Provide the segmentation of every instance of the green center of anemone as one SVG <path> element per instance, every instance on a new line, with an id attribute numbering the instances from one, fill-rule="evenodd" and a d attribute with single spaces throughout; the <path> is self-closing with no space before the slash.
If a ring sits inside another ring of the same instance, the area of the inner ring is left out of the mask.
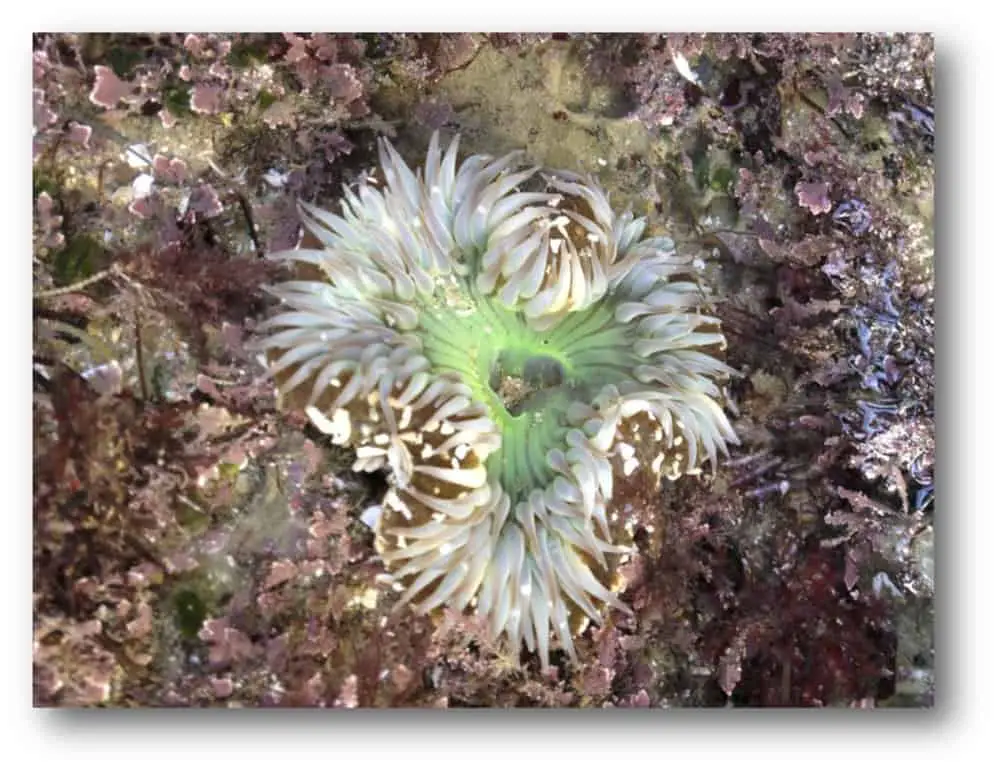
<path id="1" fill-rule="evenodd" d="M 498 479 L 515 504 L 531 491 L 548 485 L 555 476 L 547 460 L 548 449 L 564 447 L 565 434 L 572 428 L 567 415 L 572 404 L 592 401 L 606 384 L 630 380 L 636 361 L 626 326 L 614 321 L 613 299 L 607 297 L 583 311 L 569 315 L 547 331 L 532 330 L 523 314 L 506 308 L 496 299 L 478 292 L 472 280 L 453 278 L 435 294 L 434 302 L 421 307 L 420 323 L 423 352 L 437 373 L 456 373 L 471 390 L 475 399 L 485 404 L 502 437 L 502 445 L 485 463 L 490 476 Z"/>

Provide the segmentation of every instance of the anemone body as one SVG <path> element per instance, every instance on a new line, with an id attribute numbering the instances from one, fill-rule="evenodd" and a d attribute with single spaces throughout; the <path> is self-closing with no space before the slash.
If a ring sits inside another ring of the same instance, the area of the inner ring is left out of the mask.
<path id="1" fill-rule="evenodd" d="M 708 300 L 688 264 L 666 237 L 644 238 L 645 221 L 612 211 L 606 194 L 589 178 L 521 166 L 518 153 L 497 160 L 476 154 L 459 165 L 457 138 L 443 155 L 435 133 L 422 170 L 413 171 L 385 140 L 379 146 L 383 183 L 345 190 L 340 215 L 302 204 L 303 221 L 318 246 L 287 251 L 274 257 L 306 264 L 315 281 L 289 281 L 273 288 L 285 307 L 264 323 L 264 341 L 280 392 L 292 405 L 300 405 L 332 442 L 355 448 L 357 471 L 386 471 L 390 488 L 371 523 L 382 559 L 403 591 L 400 601 L 424 613 L 444 605 L 484 615 L 491 635 L 526 644 L 547 666 L 552 637 L 574 658 L 573 634 L 581 622 L 599 621 L 609 605 L 624 608 L 613 590 L 617 557 L 631 548 L 614 511 L 615 482 L 640 470 L 672 478 L 715 461 L 736 438 L 719 404 L 719 382 L 729 371 L 713 354 L 725 345 L 716 320 L 705 312 Z"/>

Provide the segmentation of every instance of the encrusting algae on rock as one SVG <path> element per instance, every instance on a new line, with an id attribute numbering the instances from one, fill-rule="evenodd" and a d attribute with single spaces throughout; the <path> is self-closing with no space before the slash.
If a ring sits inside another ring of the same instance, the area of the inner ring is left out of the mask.
<path id="1" fill-rule="evenodd" d="M 345 189 L 341 216 L 302 203 L 303 222 L 320 247 L 289 250 L 273 257 L 302 264 L 317 279 L 289 281 L 272 288 L 284 307 L 263 325 L 265 348 L 285 406 L 300 407 L 335 444 L 355 449 L 355 471 L 387 471 L 389 489 L 370 521 L 381 558 L 403 591 L 399 602 L 424 613 L 445 605 L 460 610 L 472 608 L 488 621 L 490 635 L 525 644 L 548 666 L 552 631 L 560 647 L 574 658 L 573 635 L 610 606 L 626 609 L 615 595 L 617 558 L 632 548 L 614 507 L 615 481 L 643 472 L 653 481 L 696 471 L 738 441 L 722 409 L 719 382 L 732 372 L 717 357 L 725 342 L 688 258 L 678 255 L 670 238 L 643 238 L 646 221 L 612 211 L 606 193 L 588 176 L 523 167 L 516 152 L 498 159 L 476 154 L 458 165 L 458 139 L 443 154 L 435 133 L 422 171 L 412 171 L 386 140 L 379 147 L 384 185 Z"/>

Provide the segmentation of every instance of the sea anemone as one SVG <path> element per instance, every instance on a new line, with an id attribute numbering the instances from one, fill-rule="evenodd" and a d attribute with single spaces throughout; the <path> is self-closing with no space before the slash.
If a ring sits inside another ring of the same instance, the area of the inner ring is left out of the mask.
<path id="1" fill-rule="evenodd" d="M 705 313 L 709 301 L 688 259 L 677 254 L 672 241 L 662 236 L 644 238 L 645 220 L 612 211 L 607 195 L 590 177 L 523 167 L 516 152 L 499 159 L 477 154 L 458 165 L 458 139 L 443 154 L 435 133 L 422 171 L 412 171 L 388 141 L 380 141 L 381 179 L 345 189 L 340 216 L 302 203 L 302 218 L 314 244 L 275 256 L 299 263 L 299 277 L 272 288 L 285 307 L 264 323 L 263 346 L 285 404 L 302 407 L 317 428 L 356 453 L 355 471 L 387 471 L 388 491 L 368 522 L 375 531 L 377 548 L 405 603 L 424 614 L 444 605 L 482 615 L 493 638 L 505 635 L 516 648 L 522 642 L 548 666 L 551 636 L 574 659 L 573 634 L 614 606 L 628 611 L 616 595 L 618 556 L 633 549 L 614 500 L 615 485 L 641 471 L 657 483 L 712 463 L 737 439 L 721 407 L 719 383 L 730 371 L 715 355 L 725 347 L 717 319 Z"/>

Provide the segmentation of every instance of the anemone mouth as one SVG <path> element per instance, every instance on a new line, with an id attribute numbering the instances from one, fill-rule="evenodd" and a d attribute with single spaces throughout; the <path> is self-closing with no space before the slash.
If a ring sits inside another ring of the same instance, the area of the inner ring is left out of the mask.
<path id="1" fill-rule="evenodd" d="M 476 155 L 457 166 L 457 139 L 442 157 L 435 134 L 422 173 L 414 173 L 386 142 L 381 145 L 383 188 L 345 189 L 342 217 L 302 204 L 303 220 L 322 247 L 283 253 L 323 279 L 287 282 L 274 289 L 286 308 L 262 325 L 271 367 L 286 403 L 300 406 L 335 443 L 355 448 L 355 470 L 387 470 L 390 486 L 373 526 L 382 560 L 404 588 L 399 604 L 412 603 L 424 613 L 442 605 L 474 609 L 489 621 L 489 633 L 523 643 L 547 664 L 551 634 L 573 658 L 572 632 L 582 620 L 599 620 L 608 605 L 623 608 L 613 592 L 616 557 L 629 550 L 626 536 L 615 526 L 615 482 L 647 469 L 654 480 L 699 470 L 737 440 L 718 402 L 727 368 L 712 355 L 724 343 L 702 288 L 667 238 L 642 238 L 645 221 L 613 212 L 605 194 L 592 180 L 568 173 L 521 169 L 513 155 L 497 160 Z"/>
<path id="2" fill-rule="evenodd" d="M 566 384 L 566 366 L 558 359 L 546 354 L 536 355 L 524 351 L 504 350 L 497 355 L 490 372 L 489 385 L 510 416 L 515 418 L 525 413 L 544 409 L 546 400 L 554 399 L 560 387 L 572 389 L 572 384 Z"/>

